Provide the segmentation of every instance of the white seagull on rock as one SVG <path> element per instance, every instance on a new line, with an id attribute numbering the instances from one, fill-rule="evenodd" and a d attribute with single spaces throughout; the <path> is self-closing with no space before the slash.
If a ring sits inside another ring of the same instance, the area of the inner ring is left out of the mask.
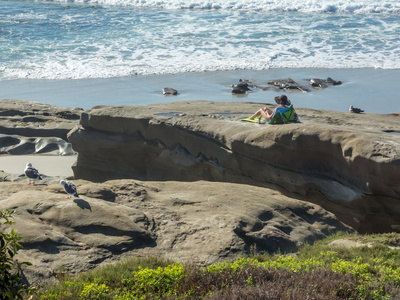
<path id="1" fill-rule="evenodd" d="M 65 192 L 68 194 L 67 198 L 70 198 L 71 196 L 71 195 L 75 197 L 79 197 L 78 193 L 77 192 L 76 185 L 75 187 L 74 183 L 63 180 L 60 181 L 60 182 L 64 187 Z"/>
<path id="2" fill-rule="evenodd" d="M 42 178 L 39 173 L 37 169 L 33 168 L 31 163 L 27 163 L 24 171 L 26 178 L 27 176 L 29 180 L 28 184 L 34 184 L 35 182 L 35 180 L 42 180 Z"/>
<path id="3" fill-rule="evenodd" d="M 353 107 L 351 104 L 349 110 L 349 111 L 353 113 L 361 113 L 365 111 L 359 108 Z"/>

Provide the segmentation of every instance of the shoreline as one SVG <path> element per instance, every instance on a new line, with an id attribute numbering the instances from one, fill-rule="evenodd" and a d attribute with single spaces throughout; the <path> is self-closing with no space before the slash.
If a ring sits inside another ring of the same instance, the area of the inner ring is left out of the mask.
<path id="1" fill-rule="evenodd" d="M 400 77 L 400 70 L 396 69 L 327 69 L 305 68 L 297 69 L 271 69 L 260 71 L 247 70 L 173 74 L 169 75 L 148 75 L 120 78 L 95 79 L 53 80 L 24 79 L 0 81 L 0 99 L 18 99 L 29 100 L 64 107 L 79 107 L 87 109 L 99 105 L 141 105 L 194 100 L 201 100 L 221 102 L 234 102 L 239 101 L 261 103 L 273 103 L 273 99 L 276 95 L 287 94 L 296 107 L 341 111 L 347 111 L 350 105 L 364 109 L 366 113 L 387 113 L 400 112 L 400 105 L 397 100 L 398 95 L 395 88 Z M 297 91 L 287 91 L 270 88 L 266 91 L 255 90 L 244 96 L 231 95 L 231 85 L 237 83 L 241 79 L 249 79 L 264 83 L 273 80 L 291 78 L 301 84 L 303 80 L 314 78 L 326 79 L 328 77 L 342 81 L 342 85 L 319 90 L 315 89 L 308 93 L 304 93 Z M 166 87 L 172 87 L 180 93 L 176 96 L 162 96 L 162 89 Z"/>
<path id="2" fill-rule="evenodd" d="M 50 177 L 68 177 L 73 176 L 73 172 L 71 166 L 75 163 L 76 159 L 76 155 L 70 156 L 44 155 L 42 154 L 35 154 L 31 155 L 0 155 L 0 172 L 3 171 L 10 174 L 23 175 L 25 167 L 28 162 L 32 163 L 33 167 L 35 167 L 43 177 L 49 176 Z"/>

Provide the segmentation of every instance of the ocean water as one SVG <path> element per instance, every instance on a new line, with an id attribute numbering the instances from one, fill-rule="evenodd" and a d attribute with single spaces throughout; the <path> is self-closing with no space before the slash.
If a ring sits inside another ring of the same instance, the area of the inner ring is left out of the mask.
<path id="1" fill-rule="evenodd" d="M 337 80 L 344 80 L 348 83 L 362 79 L 360 90 L 369 90 L 381 73 L 394 82 L 383 81 L 376 85 L 376 92 L 390 98 L 398 98 L 400 89 L 392 84 L 400 79 L 400 2 L 396 0 L 357 0 L 349 1 L 335 0 L 148 0 L 0 0 L 0 98 L 18 98 L 85 107 L 96 104 L 145 104 L 150 102 L 173 101 L 159 96 L 159 91 L 168 83 L 174 87 L 185 81 L 186 93 L 182 92 L 174 101 L 193 99 L 214 101 L 217 94 L 222 101 L 232 100 L 228 87 L 243 75 L 262 76 L 264 81 L 275 76 L 290 77 L 298 70 L 303 70 L 295 80 L 322 75 L 338 74 Z M 359 70 L 360 77 L 341 77 L 336 69 L 355 70 Z M 265 102 L 265 95 L 255 93 L 244 100 Z M 211 95 L 207 86 L 210 73 L 217 82 Z M 400 106 L 394 100 L 395 110 L 400 112 Z M 103 93 L 107 91 L 113 90 L 114 94 Z M 237 72 L 236 80 L 231 72 Z M 370 76 L 364 77 L 366 71 Z"/>

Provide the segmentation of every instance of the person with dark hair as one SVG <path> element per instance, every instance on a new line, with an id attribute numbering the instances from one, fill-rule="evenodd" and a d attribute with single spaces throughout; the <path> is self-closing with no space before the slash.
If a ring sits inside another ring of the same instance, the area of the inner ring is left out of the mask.
<path id="1" fill-rule="evenodd" d="M 280 107 L 285 108 L 291 105 L 291 101 L 288 99 L 286 95 L 282 95 L 274 98 L 278 105 L 273 111 L 266 107 L 260 109 L 252 115 L 249 119 L 253 119 L 259 117 L 260 117 L 264 118 L 266 122 L 269 122 L 272 118 L 273 117 L 276 110 L 276 109 Z"/>

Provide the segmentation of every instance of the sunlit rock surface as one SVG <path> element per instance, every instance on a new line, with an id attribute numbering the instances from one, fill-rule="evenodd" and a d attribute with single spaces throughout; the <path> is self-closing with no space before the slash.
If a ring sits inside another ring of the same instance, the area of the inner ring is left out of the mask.
<path id="1" fill-rule="evenodd" d="M 400 137 L 400 114 L 358 114 L 296 108 L 301 123 L 278 125 L 262 125 L 240 121 L 240 119 L 250 115 L 259 108 L 260 104 L 240 102 L 232 103 L 197 101 L 143 106 L 99 106 L 82 113 L 80 124 L 73 129 L 68 136 L 74 150 L 79 153 L 76 164 L 73 168 L 75 177 L 95 181 L 123 178 L 133 178 L 143 180 L 180 180 L 185 181 L 202 180 L 243 183 L 257 185 L 272 184 L 284 190 L 290 196 L 318 204 L 332 212 L 341 220 L 361 232 L 381 232 L 390 231 L 400 225 L 400 157 L 399 153 Z"/>

